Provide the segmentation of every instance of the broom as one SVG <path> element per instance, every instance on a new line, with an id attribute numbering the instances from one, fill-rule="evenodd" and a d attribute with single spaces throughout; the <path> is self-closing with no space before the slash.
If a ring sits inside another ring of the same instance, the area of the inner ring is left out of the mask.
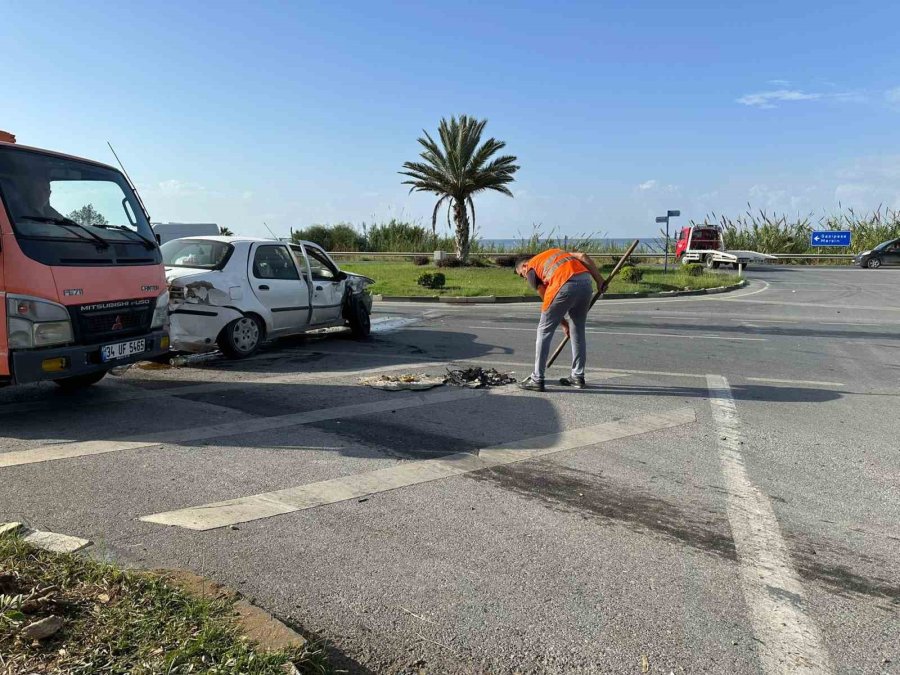
<path id="1" fill-rule="evenodd" d="M 607 284 L 607 288 L 612 280 L 619 272 L 629 257 L 639 244 L 639 240 L 634 240 L 624 254 L 617 263 L 606 279 Z M 548 369 L 552 365 L 563 349 L 569 340 L 569 336 L 565 336 L 564 339 L 554 352 L 548 361 L 547 365 Z M 599 290 L 593 297 L 590 304 L 589 309 L 600 299 L 604 293 Z"/>

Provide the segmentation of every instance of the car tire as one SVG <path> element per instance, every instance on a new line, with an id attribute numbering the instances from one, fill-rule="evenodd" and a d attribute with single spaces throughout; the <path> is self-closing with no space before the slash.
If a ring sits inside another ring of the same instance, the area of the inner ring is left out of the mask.
<path id="1" fill-rule="evenodd" d="M 363 302 L 351 299 L 348 315 L 348 322 L 351 329 L 352 336 L 357 339 L 365 339 L 370 336 L 371 328 L 371 322 L 369 313 Z"/>
<path id="2" fill-rule="evenodd" d="M 217 339 L 217 343 L 222 352 L 228 357 L 232 359 L 246 358 L 254 354 L 262 344 L 264 335 L 263 325 L 259 318 L 253 315 L 246 315 L 231 322 L 225 326 Z"/>
<path id="3" fill-rule="evenodd" d="M 108 371 L 100 371 L 100 372 L 54 380 L 55 384 L 67 391 L 76 391 L 93 385 L 101 381 L 106 375 Z"/>
<path id="4" fill-rule="evenodd" d="M 869 269 L 876 269 L 880 268 L 882 263 L 880 259 L 876 257 L 871 257 L 866 263 L 866 267 Z"/>

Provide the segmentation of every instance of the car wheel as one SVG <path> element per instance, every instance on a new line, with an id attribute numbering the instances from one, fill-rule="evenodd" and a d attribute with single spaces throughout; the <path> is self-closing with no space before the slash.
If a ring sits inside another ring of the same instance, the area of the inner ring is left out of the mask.
<path id="1" fill-rule="evenodd" d="M 353 337 L 359 339 L 365 339 L 370 335 L 371 327 L 370 315 L 363 302 L 352 300 L 348 320 Z"/>
<path id="2" fill-rule="evenodd" d="M 217 342 L 223 353 L 230 358 L 237 359 L 249 357 L 257 351 L 262 343 L 263 337 L 263 329 L 260 320 L 252 315 L 247 315 L 230 322 L 222 331 Z"/>
<path id="3" fill-rule="evenodd" d="M 108 371 L 100 371 L 100 372 L 54 380 L 55 384 L 68 391 L 74 391 L 94 385 L 103 379 Z"/>
<path id="4" fill-rule="evenodd" d="M 881 265 L 881 261 L 878 257 L 874 257 L 867 260 L 866 266 L 870 269 L 878 269 Z"/>

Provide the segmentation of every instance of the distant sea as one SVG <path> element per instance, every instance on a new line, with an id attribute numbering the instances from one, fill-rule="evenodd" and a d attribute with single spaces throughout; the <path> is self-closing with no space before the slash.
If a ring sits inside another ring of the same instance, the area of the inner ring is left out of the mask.
<path id="1" fill-rule="evenodd" d="M 599 246 L 613 246 L 624 248 L 628 246 L 636 238 L 640 239 L 641 243 L 637 250 L 642 251 L 646 250 L 645 242 L 654 242 L 658 237 L 633 237 L 631 238 L 601 238 L 588 240 L 593 244 Z M 490 239 L 486 238 L 478 240 L 482 245 L 490 247 L 493 246 L 502 247 L 508 250 L 517 248 L 523 241 L 521 238 L 511 239 Z M 557 239 L 561 239 L 564 246 L 568 243 L 582 242 L 581 238 L 575 237 L 567 238 L 564 236 Z"/>

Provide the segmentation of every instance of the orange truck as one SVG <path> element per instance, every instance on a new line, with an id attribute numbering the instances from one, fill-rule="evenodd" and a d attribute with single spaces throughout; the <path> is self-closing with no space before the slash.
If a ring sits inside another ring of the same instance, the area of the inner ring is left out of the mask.
<path id="1" fill-rule="evenodd" d="M 14 135 L 0 131 L 0 386 L 52 380 L 64 388 L 79 388 L 99 382 L 110 369 L 168 353 L 168 296 L 161 256 L 145 210 L 129 179 L 116 168 L 96 162 L 17 144 Z"/>

